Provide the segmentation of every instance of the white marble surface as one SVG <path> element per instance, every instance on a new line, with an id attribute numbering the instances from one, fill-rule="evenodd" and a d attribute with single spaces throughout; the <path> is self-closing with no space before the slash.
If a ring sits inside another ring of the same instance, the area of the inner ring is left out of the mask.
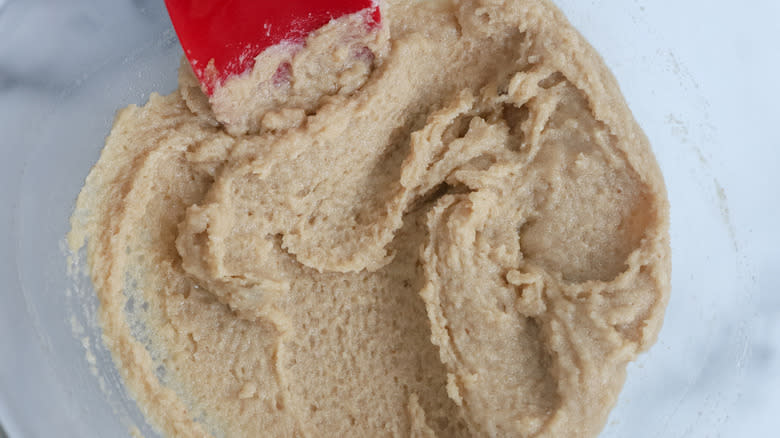
<path id="1" fill-rule="evenodd" d="M 607 437 L 645 437 L 776 436 L 780 423 L 780 235 L 774 227 L 780 222 L 780 110 L 780 82 L 775 77 L 780 67 L 780 2 L 773 0 L 744 1 L 706 0 L 557 0 L 572 22 L 585 34 L 615 72 L 635 114 L 650 137 L 667 181 L 672 206 L 673 294 L 658 345 L 630 368 L 627 385 L 603 435 Z M 5 286 L 0 298 L 0 418 L 12 438 L 46 436 L 100 436 L 100 432 L 124 433 L 126 420 L 98 422 L 93 417 L 139 418 L 123 398 L 117 377 L 106 370 L 107 396 L 87 371 L 80 342 L 71 337 L 66 309 L 82 309 L 65 295 L 64 263 L 58 244 L 67 229 L 67 216 L 86 172 L 96 159 L 116 108 L 132 103 L 143 103 L 150 92 L 173 90 L 180 51 L 160 0 L 0 0 L 0 145 L 4 158 L 0 164 L 0 283 Z M 43 260 L 41 269 L 33 268 L 33 260 Z"/>

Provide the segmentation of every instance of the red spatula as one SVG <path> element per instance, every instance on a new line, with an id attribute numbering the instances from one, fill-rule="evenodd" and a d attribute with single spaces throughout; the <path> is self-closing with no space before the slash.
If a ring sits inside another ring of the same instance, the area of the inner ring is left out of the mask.
<path id="1" fill-rule="evenodd" d="M 211 95 L 215 88 L 232 75 L 240 75 L 254 66 L 255 57 L 267 48 L 283 41 L 302 42 L 309 33 L 323 26 L 333 19 L 349 14 L 367 10 L 366 16 L 371 25 L 378 24 L 380 19 L 378 1 L 372 0 L 166 0 L 166 5 L 181 44 L 188 59 L 205 92 Z M 208 66 L 213 60 L 213 68 Z"/>

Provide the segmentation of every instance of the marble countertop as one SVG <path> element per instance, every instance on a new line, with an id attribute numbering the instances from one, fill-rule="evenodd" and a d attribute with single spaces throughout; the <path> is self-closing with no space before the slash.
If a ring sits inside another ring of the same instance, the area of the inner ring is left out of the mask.
<path id="1" fill-rule="evenodd" d="M 665 324 L 657 345 L 630 367 L 627 384 L 603 437 L 642 437 L 777 436 L 780 420 L 780 233 L 776 228 L 780 221 L 780 81 L 774 78 L 780 67 L 780 3 L 775 0 L 730 1 L 678 0 L 559 0 L 555 1 L 604 57 L 615 73 L 635 115 L 650 138 L 666 179 L 672 207 L 673 288 Z M 57 341 L 55 330 L 67 316 L 34 307 L 41 289 L 32 286 L 35 275 L 29 265 L 31 257 L 43 256 L 52 267 L 63 263 L 55 246 L 67 230 L 67 216 L 86 172 L 97 157 L 116 109 L 131 103 L 143 104 L 151 91 L 171 92 L 175 87 L 180 52 L 161 0 L 0 0 L 0 144 L 4 157 L 0 167 L 0 221 L 0 278 L 8 290 L 0 299 L 0 417 L 10 437 L 43 436 L 56 429 L 60 436 L 95 436 L 78 424 L 100 411 L 99 399 L 85 396 L 52 368 L 61 349 L 80 349 L 78 341 Z M 51 202 L 49 224 L 35 230 L 41 241 L 26 238 L 44 201 Z M 40 274 L 55 285 L 59 267 Z M 89 409 L 65 407 L 88 403 Z M 77 357 L 71 366 L 85 367 Z M 33 423 L 28 412 L 38 410 Z M 87 378 L 78 385 L 94 385 Z"/>

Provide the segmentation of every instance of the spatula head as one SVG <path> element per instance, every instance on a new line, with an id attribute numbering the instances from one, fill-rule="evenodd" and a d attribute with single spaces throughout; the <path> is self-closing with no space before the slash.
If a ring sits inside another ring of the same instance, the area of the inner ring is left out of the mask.
<path id="1" fill-rule="evenodd" d="M 264 0 L 166 0 L 166 5 L 183 49 L 204 91 L 210 95 L 215 88 L 231 76 L 242 74 L 254 66 L 254 58 L 265 49 L 284 41 L 303 41 L 309 33 L 323 26 L 333 19 L 349 14 L 367 10 L 366 18 L 371 25 L 379 24 L 380 13 L 377 0 L 284 0 L 280 1 Z"/>

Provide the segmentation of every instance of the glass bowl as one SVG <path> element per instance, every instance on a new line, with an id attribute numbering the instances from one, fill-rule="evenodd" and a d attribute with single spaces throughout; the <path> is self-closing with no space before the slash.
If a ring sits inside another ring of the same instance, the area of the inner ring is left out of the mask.
<path id="1" fill-rule="evenodd" d="M 777 205 L 778 177 L 766 176 L 780 164 L 772 139 L 757 131 L 742 133 L 739 127 L 771 126 L 769 98 L 778 86 L 759 82 L 724 91 L 719 84 L 746 65 L 756 69 L 766 67 L 760 51 L 714 72 L 711 68 L 716 52 L 706 52 L 707 38 L 714 38 L 727 13 L 748 14 L 770 26 L 774 3 L 757 1 L 745 11 L 729 12 L 727 7 L 699 0 L 684 3 L 610 0 L 587 2 L 569 0 L 557 2 L 612 67 L 638 120 L 650 137 L 667 182 L 672 209 L 673 289 L 664 327 L 654 348 L 630 366 L 626 385 L 602 437 L 645 437 L 766 436 L 778 423 L 780 408 L 780 318 L 777 237 L 771 228 L 780 221 Z M 63 244 L 74 202 L 90 167 L 96 162 L 116 110 L 130 104 L 143 104 L 151 92 L 173 92 L 181 51 L 161 1 L 0 1 L 0 129 L 4 159 L 0 165 L 0 240 L 2 292 L 0 296 L 0 420 L 11 437 L 88 436 L 123 436 L 138 432 L 146 436 L 156 435 L 126 392 L 101 339 L 95 313 L 98 304 L 78 257 L 70 257 Z M 753 92 L 758 103 L 735 114 L 727 107 Z M 684 17 L 705 14 L 695 33 Z M 771 40 L 752 49 L 772 50 Z M 760 202 L 774 193 L 774 206 Z M 743 24 L 744 35 L 750 35 L 752 25 Z M 720 43 L 732 41 L 722 34 Z"/>

